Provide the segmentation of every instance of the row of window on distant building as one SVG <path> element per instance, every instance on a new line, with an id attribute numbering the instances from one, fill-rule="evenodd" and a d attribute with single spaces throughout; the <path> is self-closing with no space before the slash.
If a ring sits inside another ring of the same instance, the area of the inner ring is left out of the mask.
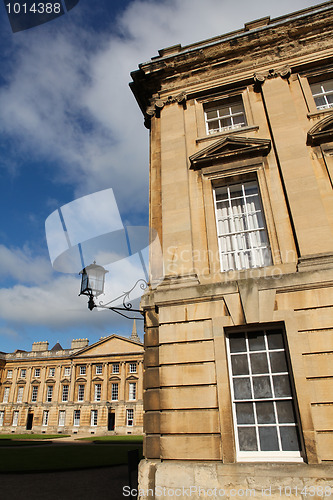
<path id="1" fill-rule="evenodd" d="M 126 409 L 126 425 L 130 427 L 134 425 L 134 409 Z M 98 409 L 92 409 L 90 415 L 91 415 L 90 424 L 92 427 L 98 425 Z M 66 410 L 59 410 L 58 415 L 58 426 L 61 427 L 65 426 Z M 73 415 L 73 426 L 80 426 L 81 410 L 74 410 Z M 48 426 L 49 420 L 49 410 L 44 410 L 43 415 L 42 426 Z M 15 410 L 13 413 L 12 422 L 11 426 L 17 426 L 19 417 L 19 410 Z M 4 418 L 5 412 L 0 410 L 0 427 L 2 427 L 4 423 Z"/>
<path id="2" fill-rule="evenodd" d="M 128 373 L 137 373 L 137 362 L 132 362 L 128 363 Z M 85 376 L 87 372 L 87 368 L 86 365 L 78 365 L 78 375 Z M 120 363 L 112 363 L 112 373 L 116 374 L 120 373 Z M 95 366 L 95 375 L 103 375 L 103 364 L 99 364 Z M 65 377 L 71 375 L 71 367 L 66 365 L 63 369 L 63 374 Z M 41 368 L 34 368 L 34 377 L 38 379 L 41 375 Z M 50 367 L 48 371 L 48 377 L 55 377 L 55 367 Z M 20 371 L 20 378 L 26 378 L 27 373 L 27 369 L 23 368 Z M 12 379 L 13 375 L 13 370 L 8 368 L 7 373 L 7 379 Z"/>
<path id="3" fill-rule="evenodd" d="M 132 401 L 136 400 L 137 394 L 137 386 L 136 382 L 130 382 L 128 385 L 128 400 Z M 111 401 L 118 401 L 119 393 L 119 383 L 112 383 L 111 388 Z M 82 403 L 85 399 L 85 384 L 79 384 L 77 392 L 77 401 Z M 101 396 L 102 384 L 96 383 L 94 386 L 94 401 L 97 402 L 101 401 Z M 65 384 L 62 387 L 62 395 L 61 402 L 68 402 L 69 394 L 69 385 Z M 31 391 L 31 402 L 37 402 L 38 390 L 39 389 L 38 385 L 33 385 Z M 21 404 L 23 401 L 24 386 L 18 386 L 16 402 Z M 52 402 L 53 392 L 53 385 L 48 385 L 46 391 L 46 402 Z M 8 403 L 9 399 L 10 387 L 4 387 L 3 403 Z"/>

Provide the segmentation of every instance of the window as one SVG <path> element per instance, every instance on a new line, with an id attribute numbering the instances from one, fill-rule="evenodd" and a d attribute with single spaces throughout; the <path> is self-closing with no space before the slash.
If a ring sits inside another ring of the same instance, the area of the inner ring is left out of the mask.
<path id="1" fill-rule="evenodd" d="M 85 387 L 84 385 L 79 385 L 78 388 L 78 401 L 84 401 L 84 397 Z"/>
<path id="2" fill-rule="evenodd" d="M 18 386 L 17 397 L 17 403 L 22 403 L 23 399 L 23 397 L 24 387 L 20 386 L 19 388 Z"/>
<path id="3" fill-rule="evenodd" d="M 204 104 L 205 119 L 206 125 L 206 131 L 208 135 L 246 126 L 247 124 L 244 108 L 241 96 L 236 96 L 231 98 L 214 101 Z"/>
<path id="4" fill-rule="evenodd" d="M 114 363 L 112 366 L 112 373 L 119 373 L 119 363 Z"/>
<path id="5" fill-rule="evenodd" d="M 102 365 L 96 365 L 96 375 L 98 375 L 102 374 Z"/>
<path id="6" fill-rule="evenodd" d="M 48 424 L 49 416 L 49 412 L 48 410 L 44 410 L 43 415 L 43 419 L 42 424 L 43 426 L 47 426 Z"/>
<path id="7" fill-rule="evenodd" d="M 135 363 L 130 363 L 129 368 L 129 372 L 132 373 L 136 373 L 137 371 L 137 364 Z"/>
<path id="8" fill-rule="evenodd" d="M 136 398 L 136 383 L 129 383 L 129 400 L 135 400 Z"/>
<path id="9" fill-rule="evenodd" d="M 40 368 L 36 368 L 34 372 L 34 376 L 38 378 L 39 376 L 40 378 Z"/>
<path id="10" fill-rule="evenodd" d="M 100 401 L 101 399 L 101 384 L 95 384 L 94 393 L 94 400 L 96 401 Z"/>
<path id="11" fill-rule="evenodd" d="M 7 377 L 8 379 L 12 379 L 13 375 L 13 370 L 7 370 Z"/>
<path id="12" fill-rule="evenodd" d="M 328 109 L 333 107 L 333 78 L 332 80 L 328 80 L 316 83 L 310 84 L 312 94 L 315 101 L 316 106 L 318 110 L 323 110 Z"/>
<path id="13" fill-rule="evenodd" d="M 26 378 L 26 369 L 21 369 L 21 370 L 20 374 L 21 378 Z"/>
<path id="14" fill-rule="evenodd" d="M 12 426 L 17 426 L 18 424 L 19 411 L 14 411 L 13 414 Z"/>
<path id="15" fill-rule="evenodd" d="M 32 390 L 31 402 L 36 402 L 37 400 L 38 390 L 38 386 L 34 386 L 33 385 Z"/>
<path id="16" fill-rule="evenodd" d="M 80 424 L 80 410 L 74 410 L 74 422 L 73 420 L 74 426 L 79 426 Z"/>
<path id="17" fill-rule="evenodd" d="M 2 427 L 4 422 L 4 411 L 0 411 L 0 427 Z"/>
<path id="18" fill-rule="evenodd" d="M 65 410 L 60 410 L 59 412 L 58 421 L 58 425 L 60 426 L 64 426 L 65 424 L 65 416 L 66 414 Z"/>
<path id="19" fill-rule="evenodd" d="M 54 377 L 55 375 L 55 368 L 53 367 L 51 368 L 49 368 L 49 375 L 50 377 Z"/>
<path id="20" fill-rule="evenodd" d="M 271 264 L 271 255 L 263 212 L 257 183 L 255 181 L 216 188 L 214 193 L 215 197 L 216 217 L 218 237 L 222 271 L 237 270 L 266 266 Z"/>
<path id="21" fill-rule="evenodd" d="M 70 376 L 71 368 L 68 366 L 64 368 L 64 376 L 68 376 L 66 377 Z"/>
<path id="22" fill-rule="evenodd" d="M 62 402 L 67 402 L 68 400 L 69 390 L 69 386 L 67 385 L 63 385 L 62 392 Z"/>
<path id="23" fill-rule="evenodd" d="M 81 365 L 79 368 L 79 374 L 82 375 L 86 375 L 86 367 L 85 365 Z"/>
<path id="24" fill-rule="evenodd" d="M 286 458 L 300 460 L 300 445 L 287 358 L 284 344 L 283 333 L 281 329 L 254 331 L 231 334 L 227 337 L 228 357 L 237 453 L 239 459 L 251 460 L 266 459 L 276 460 Z"/>
<path id="25" fill-rule="evenodd" d="M 97 426 L 98 416 L 98 411 L 96 410 L 91 410 L 91 426 Z"/>
<path id="26" fill-rule="evenodd" d="M 48 387 L 47 385 L 47 390 L 46 401 L 48 402 L 52 402 L 53 391 L 53 387 L 54 386 L 50 385 Z"/>
<path id="27" fill-rule="evenodd" d="M 9 397 L 10 387 L 5 387 L 4 390 L 3 401 L 4 403 L 8 403 Z"/>
<path id="28" fill-rule="evenodd" d="M 119 388 L 118 383 L 112 383 L 111 394 L 111 400 L 113 401 L 117 401 L 118 399 L 118 390 Z"/>
<path id="29" fill-rule="evenodd" d="M 134 410 L 132 409 L 127 409 L 126 412 L 126 425 L 129 426 L 133 426 L 134 414 Z"/>

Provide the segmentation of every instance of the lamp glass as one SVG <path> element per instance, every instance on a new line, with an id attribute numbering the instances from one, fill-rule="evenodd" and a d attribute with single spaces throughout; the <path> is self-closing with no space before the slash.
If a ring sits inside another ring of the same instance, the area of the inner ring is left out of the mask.
<path id="1" fill-rule="evenodd" d="M 108 272 L 103 267 L 98 265 L 94 263 L 88 266 L 81 271 L 82 276 L 81 285 L 81 290 L 80 294 L 91 295 L 98 296 L 104 293 L 105 274 Z"/>

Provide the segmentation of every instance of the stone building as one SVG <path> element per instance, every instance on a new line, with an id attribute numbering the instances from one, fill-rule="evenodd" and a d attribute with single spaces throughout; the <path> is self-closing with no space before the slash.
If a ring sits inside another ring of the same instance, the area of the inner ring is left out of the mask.
<path id="1" fill-rule="evenodd" d="M 260 497 L 262 489 L 272 487 L 272 498 L 297 497 L 301 491 L 284 489 L 315 486 L 315 495 L 333 486 L 333 286 L 333 5 L 332 1 L 275 19 L 264 18 L 248 23 L 240 30 L 187 46 L 175 45 L 164 49 L 132 74 L 131 88 L 144 115 L 146 125 L 150 130 L 150 224 L 158 232 L 163 250 L 163 263 L 151 257 L 152 280 L 164 273 L 164 282 L 145 294 L 141 302 L 146 315 L 145 345 L 144 400 L 145 461 L 141 463 L 140 487 L 145 491 L 160 487 L 174 488 L 175 498 L 187 498 L 188 491 L 180 488 L 192 487 L 192 498 L 202 498 L 198 491 L 216 487 L 230 494 L 230 488 L 253 488 Z"/>
<path id="2" fill-rule="evenodd" d="M 143 416 L 142 386 L 143 370 L 143 346 L 137 334 L 134 325 L 132 335 L 128 338 L 113 334 L 102 338 L 97 342 L 89 346 L 88 338 L 73 340 L 70 349 L 63 349 L 58 342 L 50 351 L 48 342 L 33 342 L 31 353 L 20 350 L 7 354 L 0 352 L 0 432 L 5 433 L 15 432 L 22 433 L 29 431 L 39 433 L 142 434 Z"/>

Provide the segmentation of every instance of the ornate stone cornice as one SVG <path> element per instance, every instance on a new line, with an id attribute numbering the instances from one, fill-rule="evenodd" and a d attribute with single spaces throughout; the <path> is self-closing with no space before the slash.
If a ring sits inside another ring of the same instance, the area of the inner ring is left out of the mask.
<path id="1" fill-rule="evenodd" d="M 151 117 L 156 116 L 158 117 L 160 112 L 166 104 L 167 105 L 174 103 L 177 103 L 181 105 L 185 105 L 187 99 L 186 92 L 182 92 L 175 96 L 168 96 L 166 99 L 154 98 L 150 100 L 150 105 L 147 107 L 146 112 L 146 118 L 151 119 Z"/>
<path id="2" fill-rule="evenodd" d="M 280 68 L 275 69 L 275 68 L 270 69 L 262 72 L 254 73 L 253 77 L 254 79 L 254 84 L 256 88 L 260 88 L 264 83 L 267 79 L 271 79 L 280 77 L 284 79 L 289 80 L 292 71 L 290 67 L 287 65 Z"/>

